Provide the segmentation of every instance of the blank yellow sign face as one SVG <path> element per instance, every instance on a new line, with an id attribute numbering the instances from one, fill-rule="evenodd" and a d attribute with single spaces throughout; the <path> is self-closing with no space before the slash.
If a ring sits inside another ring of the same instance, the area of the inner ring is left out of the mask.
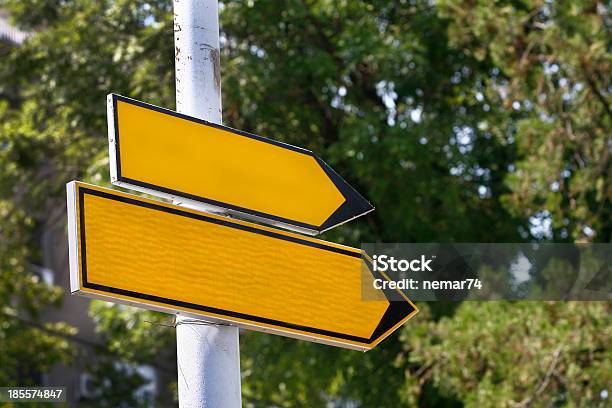
<path id="1" fill-rule="evenodd" d="M 114 184 L 164 196 L 178 196 L 223 208 L 243 216 L 309 233 L 317 233 L 371 211 L 373 207 L 320 159 L 310 151 L 208 122 L 116 95 L 109 95 L 109 135 L 111 150 L 111 171 Z"/>
<path id="2" fill-rule="evenodd" d="M 87 296 L 103 298 L 158 310 L 196 315 L 249 328 L 351 348 L 365 350 L 370 349 L 415 313 L 417 309 L 409 302 L 390 302 L 386 300 L 361 301 L 361 251 L 349 247 L 217 216 L 76 182 L 68 184 L 71 260 L 71 283 L 73 291 Z"/>

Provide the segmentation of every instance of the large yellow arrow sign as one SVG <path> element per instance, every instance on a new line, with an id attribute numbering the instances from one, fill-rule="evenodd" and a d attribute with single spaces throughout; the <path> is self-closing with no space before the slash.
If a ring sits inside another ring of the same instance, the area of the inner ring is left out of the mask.
<path id="1" fill-rule="evenodd" d="M 367 351 L 416 313 L 416 307 L 402 294 L 401 301 L 375 300 L 362 300 L 362 255 L 360 250 L 250 223 L 243 222 L 77 182 L 72 182 L 67 185 L 70 253 L 71 289 L 73 293 L 174 313 L 188 314 L 252 329 Z"/>
<path id="2" fill-rule="evenodd" d="M 112 183 L 167 198 L 180 197 L 217 207 L 221 207 L 240 216 L 311 234 L 316 234 L 373 210 L 372 206 L 325 163 L 310 151 L 262 137 L 243 132 L 116 95 L 109 95 L 108 108 L 111 173 Z"/>

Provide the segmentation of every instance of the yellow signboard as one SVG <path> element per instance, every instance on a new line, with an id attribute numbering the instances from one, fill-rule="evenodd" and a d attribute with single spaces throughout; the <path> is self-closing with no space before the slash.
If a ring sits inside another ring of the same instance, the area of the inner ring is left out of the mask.
<path id="1" fill-rule="evenodd" d="M 117 95 L 111 94 L 108 98 L 108 112 L 111 171 L 111 180 L 113 184 L 172 199 L 176 197 L 223 209 L 238 216 L 310 234 L 317 234 L 373 210 L 372 206 L 322 160 L 310 151 L 263 137 L 243 132 Z"/>
<path id="2" fill-rule="evenodd" d="M 296 234 L 198 211 L 78 182 L 67 184 L 70 253 L 71 291 L 78 294 L 173 313 L 185 314 L 256 330 L 366 351 L 373 347 L 417 312 L 416 307 L 404 296 L 401 301 L 377 300 L 362 300 L 361 293 L 363 260 L 361 250 Z"/>

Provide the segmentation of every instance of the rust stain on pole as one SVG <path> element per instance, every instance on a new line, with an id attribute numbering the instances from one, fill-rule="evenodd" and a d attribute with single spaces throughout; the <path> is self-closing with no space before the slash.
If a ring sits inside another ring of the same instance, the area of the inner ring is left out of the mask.
<path id="1" fill-rule="evenodd" d="M 216 49 L 211 47 L 210 52 L 213 65 L 214 80 L 215 84 L 215 88 L 218 93 L 220 93 L 221 80 L 220 73 L 220 54 L 219 50 Z"/>

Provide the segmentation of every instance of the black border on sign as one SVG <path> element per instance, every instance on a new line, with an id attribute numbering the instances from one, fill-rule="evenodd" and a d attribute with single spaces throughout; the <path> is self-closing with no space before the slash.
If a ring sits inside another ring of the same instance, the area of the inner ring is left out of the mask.
<path id="1" fill-rule="evenodd" d="M 204 214 L 185 211 L 174 207 L 168 207 L 147 201 L 143 201 L 123 196 L 111 194 L 101 191 L 76 185 L 78 189 L 81 269 L 82 283 L 83 287 L 110 293 L 156 302 L 162 304 L 187 308 L 229 317 L 239 318 L 253 322 L 267 324 L 297 330 L 304 332 L 357 342 L 370 345 L 388 330 L 405 317 L 411 314 L 415 309 L 409 302 L 391 302 L 381 320 L 370 338 L 361 337 L 317 328 L 299 325 L 268 318 L 225 310 L 182 301 L 112 287 L 89 282 L 87 276 L 85 210 L 84 195 L 88 194 L 108 199 L 198 220 L 263 235 L 344 255 L 358 258 L 362 258 L 361 254 L 321 243 L 258 228 L 208 216 Z"/>
<path id="2" fill-rule="evenodd" d="M 316 155 L 312 151 L 271 139 L 235 129 L 146 103 L 116 94 L 112 94 L 116 171 L 117 181 L 148 189 L 224 208 L 277 222 L 315 231 L 320 233 L 343 223 L 372 211 L 374 207 Z M 117 101 L 123 102 L 193 122 L 225 131 L 313 157 L 346 200 L 321 225 L 314 225 L 254 210 L 164 187 L 144 182 L 123 176 L 121 170 L 120 139 L 118 117 Z"/>

